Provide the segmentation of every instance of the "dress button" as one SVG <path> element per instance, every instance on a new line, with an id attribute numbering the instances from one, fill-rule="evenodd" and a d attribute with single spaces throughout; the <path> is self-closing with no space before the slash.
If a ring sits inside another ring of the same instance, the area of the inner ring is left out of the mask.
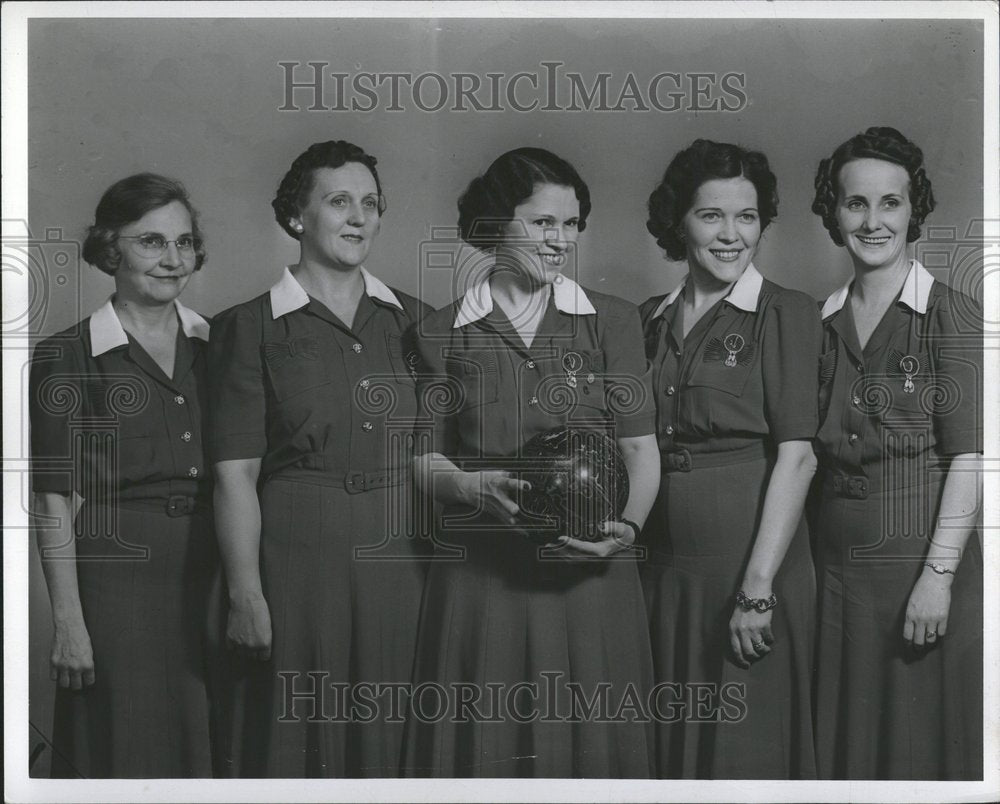
<path id="1" fill-rule="evenodd" d="M 367 432 L 371 432 L 373 429 L 373 424 L 369 421 L 364 421 L 361 426 L 363 431 Z"/>
<path id="2" fill-rule="evenodd" d="M 856 433 L 850 433 L 848 439 L 850 443 L 854 443 L 858 441 L 859 437 L 860 436 Z"/>
<path id="3" fill-rule="evenodd" d="M 174 397 L 175 404 L 182 405 L 185 403 L 185 399 L 183 395 L 178 395 Z"/>
<path id="4" fill-rule="evenodd" d="M 529 406 L 533 406 L 538 404 L 538 400 L 537 396 L 532 396 L 529 400 L 528 402 Z"/>
<path id="5" fill-rule="evenodd" d="M 672 435 L 674 431 L 673 427 L 668 425 L 664 430 L 664 432 L 668 435 Z"/>
<path id="6" fill-rule="evenodd" d="M 864 365 L 860 362 L 856 364 L 856 370 L 863 373 L 864 369 Z"/>
<path id="7" fill-rule="evenodd" d="M 359 382 L 360 388 L 365 389 L 369 388 L 371 382 L 367 379 L 364 379 Z"/>
<path id="8" fill-rule="evenodd" d="M 526 364 L 526 368 L 530 369 L 534 369 L 535 367 L 535 362 L 532 360 L 527 360 L 525 366 Z"/>
<path id="9" fill-rule="evenodd" d="M 199 472 L 199 470 L 195 467 L 191 467 L 188 471 L 188 475 L 193 478 L 198 476 Z"/>
<path id="10" fill-rule="evenodd" d="M 671 396 L 675 394 L 675 387 L 671 385 L 665 389 L 665 394 L 669 396 Z"/>
<path id="11" fill-rule="evenodd" d="M 362 351 L 363 347 L 361 343 L 356 342 L 351 347 L 355 353 L 359 353 Z"/>
<path id="12" fill-rule="evenodd" d="M 852 403 L 856 406 L 860 404 L 862 402 L 861 401 L 860 397 L 855 395 L 852 399 Z"/>
<path id="13" fill-rule="evenodd" d="M 190 431 L 185 431 L 180 437 L 182 441 L 187 442 L 191 442 L 192 435 Z"/>

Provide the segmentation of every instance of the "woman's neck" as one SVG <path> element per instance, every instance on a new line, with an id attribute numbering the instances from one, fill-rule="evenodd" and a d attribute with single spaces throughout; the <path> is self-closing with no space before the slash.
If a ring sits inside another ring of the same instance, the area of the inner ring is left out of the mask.
<path id="1" fill-rule="evenodd" d="M 171 301 L 161 305 L 150 306 L 125 298 L 116 293 L 112 303 L 123 329 L 134 334 L 162 335 L 175 331 L 177 320 L 175 303 Z"/>
<path id="2" fill-rule="evenodd" d="M 853 297 L 864 306 L 873 305 L 877 306 L 886 304 L 898 295 L 909 272 L 910 260 L 904 256 L 892 264 L 875 268 L 855 262 L 855 279 L 852 290 Z"/>
<path id="3" fill-rule="evenodd" d="M 703 309 L 712 305 L 729 294 L 734 284 L 721 281 L 707 272 L 692 269 L 689 273 L 689 281 L 687 285 L 689 292 L 685 294 L 687 303 L 694 309 Z"/>
<path id="4" fill-rule="evenodd" d="M 551 286 L 547 284 L 535 284 L 521 275 L 505 272 L 494 272 L 490 278 L 491 297 L 508 313 L 508 317 L 519 316 L 526 311 L 543 308 L 547 304 Z"/>
<path id="5" fill-rule="evenodd" d="M 291 272 L 302 287 L 311 296 L 325 302 L 329 301 L 342 303 L 360 298 L 364 291 L 364 281 L 360 271 L 360 266 L 349 268 L 337 268 L 322 266 L 302 258 L 296 265 L 290 267 Z"/>

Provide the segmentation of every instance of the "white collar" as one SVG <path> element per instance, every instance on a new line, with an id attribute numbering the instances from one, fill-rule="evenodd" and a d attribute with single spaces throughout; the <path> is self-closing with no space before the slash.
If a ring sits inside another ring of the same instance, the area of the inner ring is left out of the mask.
<path id="1" fill-rule="evenodd" d="M 128 346 L 128 337 L 113 307 L 112 297 L 90 317 L 89 328 L 91 343 L 91 357 L 97 357 L 117 347 Z M 188 338 L 195 337 L 208 342 L 210 328 L 207 321 L 197 313 L 181 304 L 178 299 L 173 302 L 182 330 Z"/>
<path id="2" fill-rule="evenodd" d="M 900 302 L 906 305 L 915 312 L 922 315 L 926 313 L 928 302 L 934 279 L 927 269 L 918 261 L 913 259 L 899 298 Z M 825 319 L 842 309 L 854 280 L 853 277 L 841 287 L 832 293 L 826 300 L 822 309 L 821 318 Z"/>
<path id="3" fill-rule="evenodd" d="M 747 312 L 756 312 L 763 281 L 763 277 L 751 262 L 740 277 L 734 284 L 730 292 L 725 298 L 728 303 Z M 676 301 L 687 282 L 688 277 L 686 275 L 681 283 L 658 305 L 652 318 L 662 315 L 668 307 Z"/>
<path id="4" fill-rule="evenodd" d="M 286 266 L 281 278 L 269 291 L 272 311 L 272 318 L 275 319 L 306 306 L 309 302 L 309 296 Z M 360 271 L 363 279 L 366 295 L 392 305 L 403 311 L 403 306 L 390 288 L 361 266 Z"/>
<path id="5" fill-rule="evenodd" d="M 552 298 L 557 311 L 573 315 L 595 315 L 597 311 L 587 296 L 583 288 L 573 280 L 565 276 L 559 275 L 552 284 Z M 473 285 L 465 294 L 452 328 L 458 328 L 481 319 L 493 311 L 493 300 L 491 294 L 488 278 Z"/>

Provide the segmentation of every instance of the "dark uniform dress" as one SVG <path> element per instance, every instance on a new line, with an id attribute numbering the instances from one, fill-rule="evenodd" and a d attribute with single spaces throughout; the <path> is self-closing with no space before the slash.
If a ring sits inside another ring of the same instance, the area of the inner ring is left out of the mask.
<path id="1" fill-rule="evenodd" d="M 409 682 L 425 565 L 419 561 L 419 538 L 411 531 L 409 450 L 416 407 L 411 348 L 405 345 L 406 332 L 429 308 L 413 297 L 392 290 L 362 269 L 365 286 L 352 327 L 348 327 L 321 303 L 309 297 L 288 270 L 270 292 L 220 314 L 214 326 L 210 384 L 212 429 L 208 447 L 213 462 L 262 457 L 260 571 L 274 635 L 270 662 L 233 659 L 234 695 L 228 720 L 228 773 L 247 777 L 397 777 L 404 719 L 391 691 L 374 703 L 378 691 L 360 685 Z"/>
<path id="2" fill-rule="evenodd" d="M 770 655 L 743 670 L 732 661 L 728 626 L 757 531 L 778 443 L 814 437 L 818 425 L 816 374 L 821 329 L 814 300 L 804 294 L 779 287 L 764 278 L 750 264 L 727 297 L 708 310 L 684 338 L 682 331 L 683 285 L 668 296 L 652 298 L 641 306 L 648 355 L 652 361 L 662 467 L 659 496 L 642 535 L 649 556 L 642 569 L 657 682 L 674 684 L 660 698 L 665 716 L 657 725 L 657 774 L 662 778 L 811 778 L 815 776 L 810 695 L 814 642 L 815 582 L 807 530 L 800 522 L 772 586 L 779 602 L 771 617 L 776 642 Z"/>
<path id="3" fill-rule="evenodd" d="M 505 528 L 484 513 L 453 504 L 444 508 L 436 530 L 439 554 L 429 570 L 421 616 L 414 685 L 414 709 L 407 727 L 405 772 L 416 777 L 648 777 L 651 772 L 652 731 L 643 718 L 652 672 L 644 609 L 634 554 L 626 550 L 607 560 L 573 561 L 545 556 L 520 532 Z M 487 283 L 472 288 L 464 298 L 428 317 L 421 325 L 421 405 L 434 433 L 416 449 L 441 453 L 466 470 L 515 468 L 520 447 L 536 434 L 570 422 L 611 428 L 617 438 L 651 434 L 653 421 L 638 315 L 633 305 L 611 296 L 590 292 L 566 278 L 555 284 L 536 336 L 528 349 L 500 308 L 494 310 Z"/>
<path id="4" fill-rule="evenodd" d="M 821 367 L 821 490 L 816 520 L 821 601 L 818 656 L 817 751 L 821 778 L 958 780 L 982 778 L 982 604 L 982 549 L 979 532 L 972 532 L 952 584 L 947 634 L 923 652 L 909 647 L 902 639 L 906 608 L 934 530 L 951 455 L 981 452 L 982 309 L 969 298 L 935 281 L 916 260 L 900 293 L 861 350 L 849 301 L 850 284 L 831 295 L 823 308 L 824 344 Z"/>
<path id="5" fill-rule="evenodd" d="M 202 448 L 208 322 L 177 302 L 179 323 L 173 377 L 167 377 L 145 350 L 123 330 L 110 301 L 83 323 L 38 343 L 32 359 L 30 393 L 33 492 L 79 495 L 85 500 L 75 521 L 77 574 L 84 620 L 92 643 L 96 684 L 80 690 L 57 688 L 52 746 L 52 775 L 62 777 L 211 777 L 213 773 L 207 690 L 207 592 L 216 561 L 210 504 L 209 472 Z"/>

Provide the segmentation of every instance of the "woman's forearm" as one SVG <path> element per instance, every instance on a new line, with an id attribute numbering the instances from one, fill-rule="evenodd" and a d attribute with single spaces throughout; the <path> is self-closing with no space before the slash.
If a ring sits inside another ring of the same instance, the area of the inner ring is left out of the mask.
<path id="1" fill-rule="evenodd" d="M 214 502 L 216 531 L 231 602 L 262 596 L 259 559 L 261 520 L 259 500 L 256 487 L 260 469 L 260 459 L 226 461 L 215 464 L 215 481 Z"/>
<path id="2" fill-rule="evenodd" d="M 82 621 L 83 616 L 79 592 L 76 562 L 76 548 L 73 524 L 82 501 L 75 494 L 71 496 L 48 492 L 34 494 L 34 509 L 37 519 L 35 531 L 43 571 L 48 589 L 54 623 Z"/>
<path id="3" fill-rule="evenodd" d="M 656 437 L 652 435 L 616 439 L 622 450 L 629 479 L 629 497 L 621 518 L 631 520 L 641 527 L 645 522 L 659 491 L 660 466 L 660 457 Z"/>
<path id="4" fill-rule="evenodd" d="M 743 581 L 743 591 L 752 598 L 765 597 L 771 594 L 773 580 L 779 569 L 801 518 L 805 499 L 816 468 L 816 459 L 810 441 L 796 440 L 779 443 L 776 463 L 769 479 L 760 523 Z"/>
<path id="5" fill-rule="evenodd" d="M 945 481 L 933 537 L 925 557 L 925 561 L 956 572 L 969 536 L 975 528 L 980 507 L 982 468 L 982 458 L 977 453 L 959 454 L 952 459 Z M 925 566 L 924 572 L 934 572 L 931 568 Z M 942 573 L 949 578 L 954 577 L 947 573 Z"/>

